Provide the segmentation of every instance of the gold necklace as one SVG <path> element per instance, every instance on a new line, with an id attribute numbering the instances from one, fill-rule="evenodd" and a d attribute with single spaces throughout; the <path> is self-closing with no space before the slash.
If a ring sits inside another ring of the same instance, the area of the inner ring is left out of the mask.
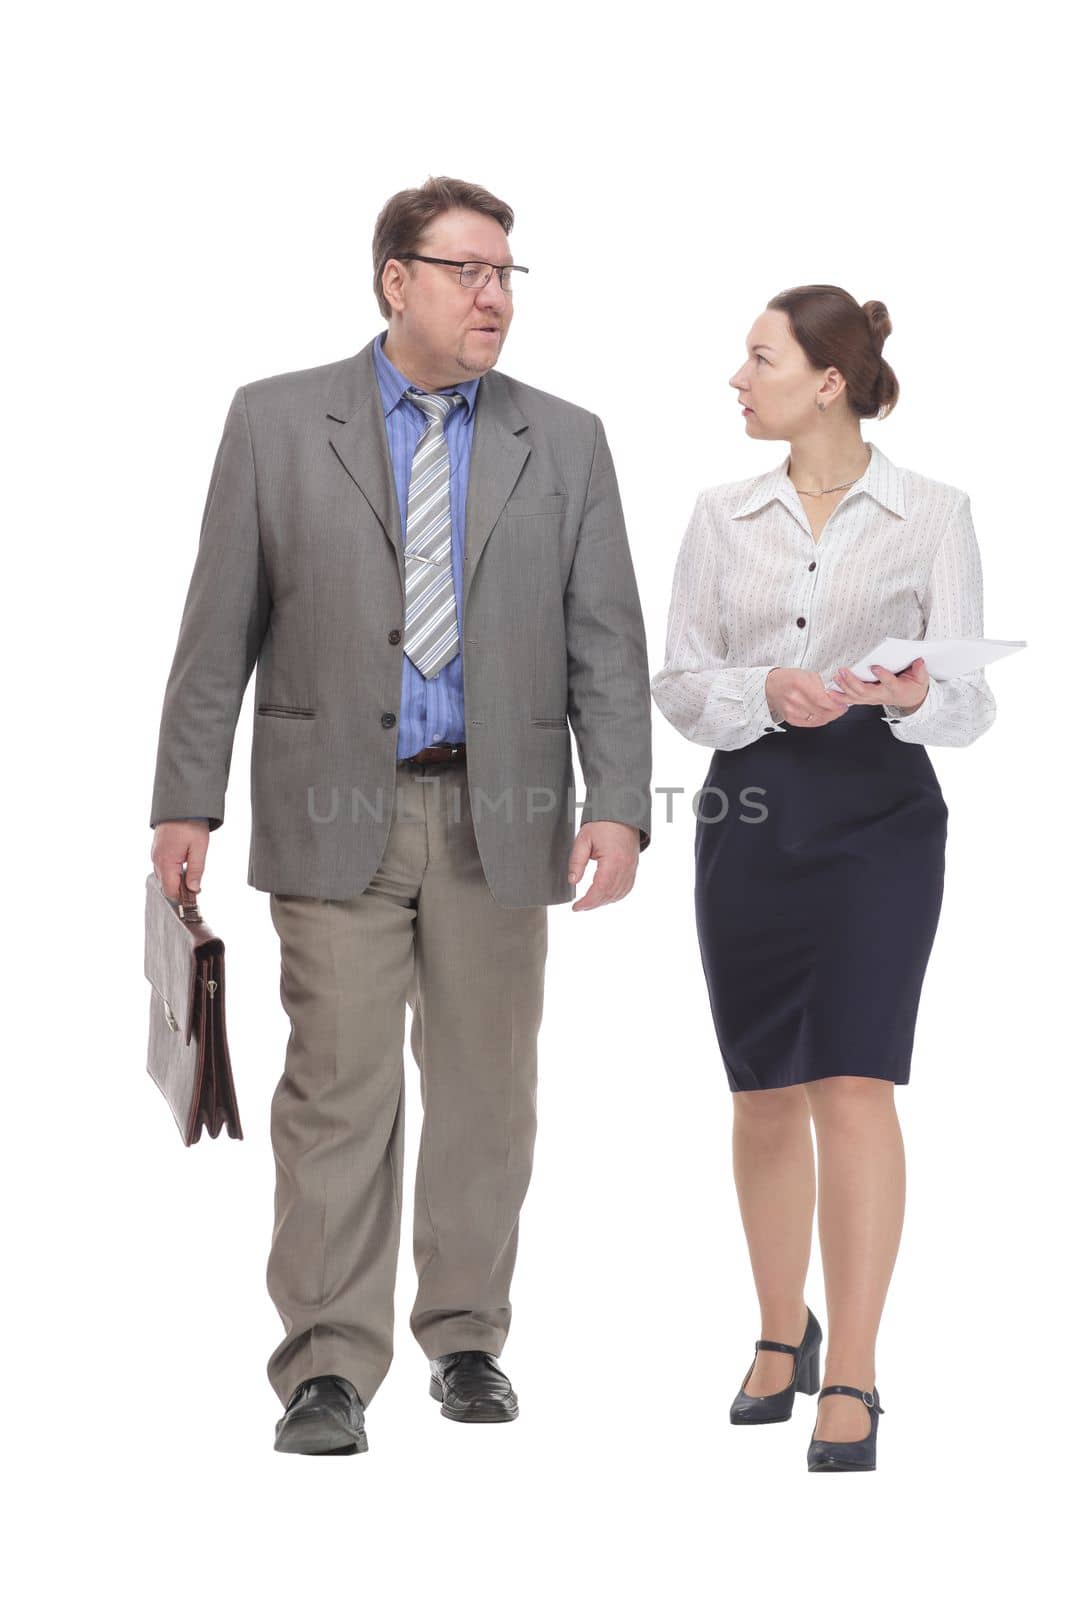
<path id="1" fill-rule="evenodd" d="M 855 479 L 849 482 L 819 491 L 805 491 L 794 484 L 797 493 L 809 497 L 817 497 L 852 487 L 864 475 L 862 471 Z M 867 443 L 868 460 L 866 465 L 869 466 L 872 453 L 872 444 Z M 791 453 L 786 470 L 791 466 Z"/>

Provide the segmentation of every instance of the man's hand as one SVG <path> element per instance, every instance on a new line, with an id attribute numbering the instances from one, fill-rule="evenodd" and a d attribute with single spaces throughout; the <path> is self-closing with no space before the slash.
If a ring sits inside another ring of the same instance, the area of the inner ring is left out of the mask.
<path id="1" fill-rule="evenodd" d="M 210 830 L 208 823 L 194 820 L 174 820 L 159 823 L 154 830 L 151 857 L 154 872 L 166 897 L 176 899 L 179 895 L 182 862 L 187 862 L 186 875 L 187 886 L 195 893 L 199 891 L 207 852 Z"/>
<path id="2" fill-rule="evenodd" d="M 765 691 L 772 718 L 776 722 L 785 721 L 800 728 L 815 728 L 834 720 L 847 712 L 849 702 L 825 690 L 820 673 L 803 669 L 774 668 L 765 677 Z"/>
<path id="3" fill-rule="evenodd" d="M 604 820 L 584 824 L 576 835 L 569 859 L 569 882 L 578 883 L 591 857 L 597 864 L 593 879 L 586 893 L 572 904 L 572 911 L 596 909 L 600 905 L 623 899 L 629 892 L 635 880 L 639 853 L 640 829 L 634 825 Z"/>
<path id="4" fill-rule="evenodd" d="M 846 668 L 840 668 L 833 674 L 834 682 L 841 684 L 842 698 L 851 703 L 896 705 L 908 712 L 915 710 L 925 700 L 930 679 L 922 657 L 917 659 L 897 675 L 882 667 L 872 664 L 871 669 L 879 681 L 874 684 L 866 683 Z"/>

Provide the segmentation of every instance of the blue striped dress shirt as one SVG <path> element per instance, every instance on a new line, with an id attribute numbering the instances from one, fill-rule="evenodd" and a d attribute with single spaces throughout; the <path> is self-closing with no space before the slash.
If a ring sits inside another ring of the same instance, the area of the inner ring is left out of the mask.
<path id="1" fill-rule="evenodd" d="M 465 735 L 462 647 L 434 678 L 426 679 L 405 653 L 403 660 L 397 759 L 413 754 L 428 744 L 464 741 Z M 374 342 L 373 355 L 384 410 L 387 437 L 394 474 L 402 537 L 406 540 L 407 498 L 413 457 L 419 440 L 429 425 L 427 417 L 403 394 L 413 384 L 391 363 L 383 348 L 388 329 Z M 460 637 L 462 641 L 463 598 L 462 587 L 465 532 L 465 510 L 476 399 L 479 377 L 440 392 L 462 394 L 467 405 L 457 406 L 445 421 L 445 436 L 449 451 L 451 490 L 452 569 Z"/>

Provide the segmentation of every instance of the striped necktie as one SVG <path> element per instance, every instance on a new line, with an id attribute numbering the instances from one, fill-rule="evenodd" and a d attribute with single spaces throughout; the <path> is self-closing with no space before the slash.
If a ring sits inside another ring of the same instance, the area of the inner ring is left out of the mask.
<path id="1" fill-rule="evenodd" d="M 405 581 L 404 652 L 425 677 L 434 678 L 458 651 L 459 641 L 455 592 L 453 583 L 450 490 L 450 459 L 444 433 L 445 420 L 453 407 L 463 403 L 465 397 L 455 393 L 422 393 L 410 388 L 405 395 L 431 420 L 414 453 L 409 484 L 405 546 Z"/>

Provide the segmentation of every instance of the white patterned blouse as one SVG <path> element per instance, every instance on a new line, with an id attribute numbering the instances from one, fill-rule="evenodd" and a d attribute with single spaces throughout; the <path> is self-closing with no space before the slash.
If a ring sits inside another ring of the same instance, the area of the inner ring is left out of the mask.
<path id="1" fill-rule="evenodd" d="M 837 667 L 850 667 L 886 636 L 909 639 L 983 636 L 982 570 L 966 492 L 896 466 L 873 444 L 867 469 L 834 508 L 816 541 L 784 460 L 767 474 L 701 490 L 682 541 L 673 581 L 664 665 L 651 679 L 652 696 L 664 716 L 689 740 L 729 751 L 787 727 L 773 722 L 765 694 L 765 677 L 776 666 L 818 671 L 828 686 Z M 996 705 L 982 670 L 940 682 L 931 679 L 924 704 L 910 713 L 888 704 L 883 714 L 895 737 L 904 742 L 965 747 L 992 725 Z"/>

